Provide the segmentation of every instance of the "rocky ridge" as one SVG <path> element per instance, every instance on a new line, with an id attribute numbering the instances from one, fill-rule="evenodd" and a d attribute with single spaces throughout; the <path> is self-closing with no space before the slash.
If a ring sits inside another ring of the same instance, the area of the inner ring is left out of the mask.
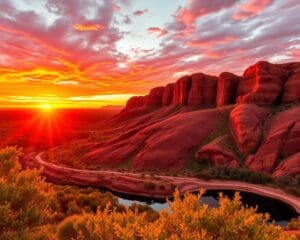
<path id="1" fill-rule="evenodd" d="M 86 162 L 115 166 L 121 164 L 126 164 L 139 169 L 180 169 L 186 166 L 189 162 L 205 159 L 212 164 L 227 167 L 246 167 L 252 170 L 280 176 L 287 175 L 294 177 L 300 174 L 300 63 L 272 64 L 268 62 L 262 61 L 247 68 L 241 77 L 228 72 L 221 73 L 218 77 L 200 73 L 184 76 L 174 83 L 152 89 L 148 95 L 132 97 L 118 116 L 111 121 L 114 131 L 120 133 L 107 140 L 95 145 L 84 157 Z M 244 156 L 242 160 L 240 156 Z"/>

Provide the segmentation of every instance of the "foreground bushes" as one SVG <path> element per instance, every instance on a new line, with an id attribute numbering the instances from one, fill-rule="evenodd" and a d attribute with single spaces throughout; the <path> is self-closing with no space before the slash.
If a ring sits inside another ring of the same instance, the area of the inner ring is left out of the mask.
<path id="1" fill-rule="evenodd" d="M 21 171 L 18 162 L 19 151 L 14 148 L 7 148 L 0 151 L 0 239 L 6 240 L 21 239 L 61 240 L 76 239 L 99 240 L 130 239 L 196 239 L 215 240 L 219 239 L 242 240 L 251 239 L 268 240 L 295 239 L 282 234 L 281 228 L 268 223 L 268 216 L 256 213 L 256 209 L 242 206 L 239 195 L 235 194 L 233 199 L 220 195 L 220 206 L 216 208 L 210 208 L 206 205 L 199 205 L 203 192 L 197 195 L 187 194 L 183 199 L 179 195 L 179 191 L 175 192 L 174 201 L 168 203 L 170 208 L 157 214 L 151 210 L 140 206 L 133 206 L 127 209 L 120 207 L 112 195 L 104 195 L 92 189 L 81 189 L 70 187 L 56 187 L 45 182 L 39 175 L 39 170 L 29 170 Z"/>
<path id="2" fill-rule="evenodd" d="M 55 215 L 58 206 L 55 197 L 55 193 L 51 185 L 43 181 L 38 170 L 29 170 L 21 171 L 21 170 L 18 160 L 19 155 L 21 154 L 19 150 L 11 147 L 0 150 L 0 240 L 27 239 L 33 239 L 40 234 L 41 227 L 49 224 Z"/>
<path id="3" fill-rule="evenodd" d="M 280 227 L 276 227 L 267 223 L 268 216 L 256 213 L 256 209 L 250 208 L 246 208 L 241 205 L 240 198 L 237 193 L 232 200 L 220 194 L 220 207 L 216 208 L 208 208 L 208 206 L 199 204 L 202 194 L 195 195 L 187 194 L 182 200 L 177 190 L 174 196 L 174 202 L 169 202 L 169 206 L 170 210 L 161 211 L 157 220 L 151 222 L 147 221 L 144 214 L 140 214 L 136 211 L 128 210 L 122 213 L 108 210 L 108 208 L 103 211 L 99 211 L 95 214 L 85 214 L 78 216 L 73 216 L 64 220 L 58 227 L 57 234 L 57 238 L 61 240 L 76 239 L 91 239 L 96 240 L 105 239 L 109 240 L 118 239 L 199 239 L 207 240 L 220 239 L 271 239 L 293 239 L 282 235 Z"/>

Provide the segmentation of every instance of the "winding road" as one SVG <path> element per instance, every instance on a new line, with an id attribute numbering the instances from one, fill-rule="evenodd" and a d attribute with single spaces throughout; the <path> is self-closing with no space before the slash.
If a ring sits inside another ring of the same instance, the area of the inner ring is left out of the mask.
<path id="1" fill-rule="evenodd" d="M 43 167 L 43 174 L 49 181 L 58 183 L 79 185 L 80 186 L 103 187 L 116 192 L 154 198 L 164 198 L 172 196 L 174 191 L 175 186 L 179 189 L 180 193 L 191 192 L 195 192 L 202 188 L 209 190 L 234 190 L 252 193 L 279 200 L 291 206 L 297 212 L 300 218 L 300 198 L 286 193 L 283 190 L 266 186 L 242 182 L 236 181 L 210 180 L 205 180 L 189 177 L 179 177 L 160 175 L 143 175 L 135 173 L 128 173 L 116 171 L 98 170 L 91 170 L 79 169 L 62 166 L 47 162 L 42 159 L 43 151 L 35 156 L 34 160 L 38 165 Z"/>

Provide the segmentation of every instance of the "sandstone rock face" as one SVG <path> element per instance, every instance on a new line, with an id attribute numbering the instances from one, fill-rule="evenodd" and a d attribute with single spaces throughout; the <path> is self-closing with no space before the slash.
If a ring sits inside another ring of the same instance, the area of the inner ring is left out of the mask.
<path id="1" fill-rule="evenodd" d="M 111 140 L 89 152 L 84 158 L 88 162 L 92 164 L 101 164 L 114 166 L 125 162 L 132 159 L 132 167 L 142 169 L 161 169 L 180 168 L 184 166 L 188 159 L 190 150 L 201 143 L 212 131 L 218 118 L 219 113 L 217 109 L 209 109 L 177 114 L 159 122 L 149 125 L 126 134 L 126 137 Z M 205 128 L 198 127 L 205 125 Z"/>
<path id="2" fill-rule="evenodd" d="M 140 134 L 149 136 L 147 138 L 144 142 L 143 148 L 137 154 L 133 162 L 133 167 L 140 169 L 165 169 L 176 168 L 174 169 L 182 168 L 187 162 L 190 150 L 196 146 L 201 142 L 212 132 L 219 112 L 215 110 L 208 110 L 206 111 L 196 111 L 187 113 L 183 113 L 170 118 L 165 121 L 155 125 L 148 129 L 146 129 Z M 206 128 L 199 128 L 199 126 L 206 124 Z"/>
<path id="3" fill-rule="evenodd" d="M 147 96 L 135 97 L 129 99 L 125 109 L 127 110 L 144 106 L 168 106 L 170 105 L 207 107 L 222 106 L 235 103 L 251 103 L 259 105 L 266 105 L 271 106 L 275 104 L 286 103 L 296 103 L 300 102 L 300 63 L 274 64 L 266 62 L 259 62 L 245 70 L 243 77 L 240 77 L 228 72 L 221 73 L 218 78 L 214 76 L 207 75 L 202 73 L 196 73 L 189 76 L 182 77 L 173 84 L 169 84 L 164 87 L 153 88 Z"/>
<path id="4" fill-rule="evenodd" d="M 295 177 L 300 174 L 300 152 L 297 153 L 281 161 L 274 171 L 273 176 L 274 177 L 288 176 Z"/>
<path id="5" fill-rule="evenodd" d="M 281 65 L 273 64 L 266 62 L 261 61 L 250 67 L 245 71 L 243 77 L 239 83 L 237 95 L 238 96 L 237 101 L 239 103 L 253 103 L 261 105 L 273 105 L 281 96 L 282 89 L 285 82 L 289 74 L 289 71 Z"/>
<path id="6" fill-rule="evenodd" d="M 189 89 L 190 91 L 191 78 L 188 76 L 184 76 L 177 81 L 174 86 L 173 97 L 173 103 L 177 105 L 187 105 L 188 99 Z"/>
<path id="7" fill-rule="evenodd" d="M 201 73 L 198 73 L 191 75 L 191 85 L 188 97 L 188 105 L 191 106 L 215 106 L 216 91 L 217 81 L 217 77 L 211 76 Z"/>
<path id="8" fill-rule="evenodd" d="M 241 104 L 236 107 L 231 111 L 230 116 L 230 126 L 233 137 L 235 139 L 238 149 L 243 153 L 249 153 L 256 150 L 262 139 L 263 127 L 264 120 L 267 115 L 269 111 L 266 109 L 253 104 Z"/>
<path id="9" fill-rule="evenodd" d="M 234 168 L 238 167 L 238 163 L 236 155 L 231 151 L 224 146 L 224 143 L 230 141 L 230 136 L 225 135 L 220 137 L 216 139 L 210 143 L 200 148 L 195 157 L 198 159 L 206 159 L 210 161 L 213 164 L 217 166 L 227 167 Z"/>
<path id="10" fill-rule="evenodd" d="M 224 72 L 219 75 L 217 83 L 217 92 L 216 103 L 218 107 L 226 105 L 235 103 L 236 99 L 236 93 L 239 82 L 241 78 L 240 77 L 228 72 Z"/>
<path id="11" fill-rule="evenodd" d="M 173 95 L 174 88 L 174 84 L 173 83 L 171 84 L 167 84 L 165 88 L 164 89 L 162 99 L 162 104 L 163 106 L 167 106 L 171 104 L 172 103 Z"/>
<path id="12" fill-rule="evenodd" d="M 255 171 L 261 171 L 267 173 L 272 173 L 272 172 L 280 160 L 279 159 L 284 153 L 285 157 L 298 151 L 299 147 L 297 144 L 299 136 L 295 134 L 298 130 L 300 118 L 300 107 L 297 107 L 281 112 L 276 115 L 271 119 L 266 128 L 265 138 L 263 141 L 256 154 L 249 156 L 246 161 L 246 166 Z M 285 144 L 288 143 L 296 144 L 295 149 Z"/>
<path id="13" fill-rule="evenodd" d="M 296 63 L 294 63 L 288 65 L 291 70 L 290 69 L 291 72 L 289 77 L 284 85 L 283 92 L 283 94 L 281 102 L 284 103 L 296 102 L 300 102 L 300 64 Z"/>
<path id="14" fill-rule="evenodd" d="M 125 109 L 127 110 L 135 108 L 144 106 L 145 102 L 145 97 L 143 96 L 136 96 L 132 97 L 127 101 Z"/>
<path id="15" fill-rule="evenodd" d="M 164 89 L 164 87 L 159 87 L 151 89 L 150 93 L 146 96 L 145 97 L 145 105 L 148 106 L 161 106 L 162 104 L 162 100 Z"/>
<path id="16" fill-rule="evenodd" d="M 300 121 L 296 122 L 294 122 L 294 123 L 290 128 L 289 133 L 285 140 L 284 144 L 282 145 L 281 154 L 282 157 L 287 157 L 294 154 L 298 152 L 300 152 Z"/>
<path id="17" fill-rule="evenodd" d="M 286 175 L 295 176 L 298 171 L 300 144 L 300 63 L 273 64 L 266 62 L 259 62 L 245 70 L 242 77 L 226 72 L 220 74 L 218 78 L 201 73 L 194 74 L 180 78 L 176 83 L 152 89 L 148 95 L 129 99 L 124 110 L 112 120 L 110 127 L 107 131 L 109 139 L 93 145 L 92 149 L 86 155 L 84 159 L 92 164 L 94 163 L 115 166 L 119 164 L 130 164 L 131 167 L 141 169 L 149 169 L 153 168 L 165 170 L 184 167 L 190 156 L 191 151 L 213 136 L 215 140 L 201 147 L 196 154 L 197 159 L 204 158 L 216 165 L 226 167 L 237 167 L 241 157 L 240 153 L 246 155 L 245 165 L 252 170 L 264 172 L 276 176 Z M 202 107 L 212 107 L 208 110 L 198 110 Z M 212 108 L 217 105 L 223 108 Z M 233 106 L 234 102 L 239 104 Z M 282 111 L 287 108 L 291 109 Z"/>

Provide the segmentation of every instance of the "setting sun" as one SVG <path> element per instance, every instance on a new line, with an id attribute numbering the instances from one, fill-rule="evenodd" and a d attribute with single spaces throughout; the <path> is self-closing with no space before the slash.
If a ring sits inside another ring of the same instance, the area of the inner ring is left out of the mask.
<path id="1" fill-rule="evenodd" d="M 52 110 L 53 108 L 54 107 L 50 104 L 47 103 L 45 104 L 40 105 L 40 108 L 43 110 L 48 112 Z"/>

